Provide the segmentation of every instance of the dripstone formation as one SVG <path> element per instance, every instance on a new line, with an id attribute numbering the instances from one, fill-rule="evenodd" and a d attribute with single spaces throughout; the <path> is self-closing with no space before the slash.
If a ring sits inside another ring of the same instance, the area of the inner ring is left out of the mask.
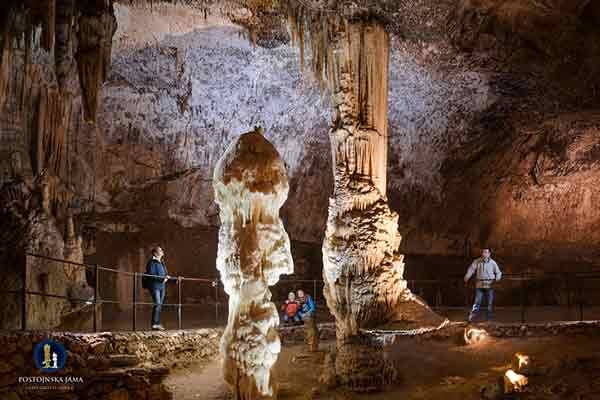
<path id="1" fill-rule="evenodd" d="M 337 349 L 336 372 L 340 383 L 358 391 L 376 390 L 394 379 L 394 370 L 386 362 L 382 347 L 368 336 L 361 333 L 361 329 L 385 325 L 399 321 L 404 323 L 435 326 L 443 321 L 424 303 L 410 292 L 403 277 L 404 265 L 398 250 L 401 238 L 398 229 L 398 215 L 389 208 L 386 196 L 388 133 L 387 115 L 389 38 L 382 25 L 360 19 L 352 20 L 328 20 L 326 32 L 311 34 L 313 38 L 326 38 L 327 47 L 320 51 L 324 61 L 313 63 L 318 73 L 326 72 L 333 95 L 335 115 L 329 135 L 332 148 L 332 161 L 334 177 L 334 191 L 329 203 L 329 214 L 323 248 L 323 275 L 325 283 L 324 293 L 329 308 L 336 320 Z"/>
<path id="2" fill-rule="evenodd" d="M 217 164 L 214 175 L 215 198 L 220 207 L 220 223 L 217 265 L 225 291 L 229 296 L 229 313 L 227 326 L 221 341 L 221 349 L 224 359 L 224 378 L 230 386 L 237 400 L 276 399 L 276 387 L 273 381 L 272 370 L 281 348 L 280 340 L 276 329 L 279 324 L 279 318 L 276 306 L 272 303 L 269 287 L 278 282 L 280 274 L 293 274 L 293 263 L 290 250 L 290 242 L 279 215 L 279 210 L 287 197 L 289 187 L 284 164 L 276 149 L 263 137 L 261 128 L 244 134 L 233 141 Z"/>

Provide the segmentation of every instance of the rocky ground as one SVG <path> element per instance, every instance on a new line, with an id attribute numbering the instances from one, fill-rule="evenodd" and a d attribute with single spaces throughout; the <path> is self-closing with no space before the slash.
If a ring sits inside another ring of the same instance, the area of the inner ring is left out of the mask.
<path id="1" fill-rule="evenodd" d="M 466 346 L 453 338 L 398 338 L 389 351 L 389 359 L 394 361 L 399 371 L 400 381 L 380 393 L 358 394 L 339 389 L 329 389 L 319 382 L 319 374 L 314 372 L 323 369 L 326 354 L 336 346 L 331 340 L 323 342 L 319 353 L 306 353 L 304 345 L 290 344 L 285 345 L 276 365 L 277 376 L 280 382 L 279 398 L 304 400 L 308 399 L 347 400 L 372 399 L 383 400 L 403 398 L 413 400 L 428 399 L 500 399 L 504 398 L 531 399 L 600 399 L 600 388 L 597 375 L 600 364 L 600 349 L 594 333 L 581 335 L 570 332 L 566 335 L 535 337 L 489 337 L 474 345 Z M 172 373 L 166 380 L 167 386 L 173 389 L 174 399 L 191 399 L 222 400 L 229 399 L 226 387 L 222 384 L 219 360 L 207 364 L 192 365 Z M 537 371 L 529 376 L 529 386 L 521 393 L 505 396 L 492 394 L 499 378 L 510 368 L 513 355 L 518 352 L 529 355 Z"/>

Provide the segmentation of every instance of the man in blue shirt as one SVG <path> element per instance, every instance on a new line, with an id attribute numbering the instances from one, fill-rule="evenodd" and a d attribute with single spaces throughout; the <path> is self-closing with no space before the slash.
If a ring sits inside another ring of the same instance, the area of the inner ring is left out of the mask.
<path id="1" fill-rule="evenodd" d="M 166 290 L 166 282 L 171 278 L 167 273 L 166 267 L 162 261 L 164 254 L 163 250 L 159 245 L 152 250 L 152 257 L 148 262 L 146 268 L 146 275 L 143 276 L 142 282 L 142 286 L 150 291 L 153 303 L 151 326 L 153 330 L 164 330 L 164 327 L 160 323 L 160 317 L 161 305 L 163 304 Z"/>
<path id="2" fill-rule="evenodd" d="M 300 309 L 299 313 L 302 320 L 306 318 L 313 318 L 315 313 L 315 305 L 313 300 L 310 295 L 305 294 L 303 290 L 297 290 L 297 298 L 301 308 Z"/>

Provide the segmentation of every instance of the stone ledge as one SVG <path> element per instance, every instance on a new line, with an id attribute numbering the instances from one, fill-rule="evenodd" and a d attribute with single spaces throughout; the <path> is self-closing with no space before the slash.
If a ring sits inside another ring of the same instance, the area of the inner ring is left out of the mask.
<path id="1" fill-rule="evenodd" d="M 526 337 L 541 337 L 567 335 L 598 335 L 600 332 L 600 321 L 556 321 L 558 322 L 538 323 L 495 323 L 497 322 L 468 324 L 467 322 L 452 322 L 443 328 L 438 330 L 417 335 L 406 335 L 401 332 L 390 331 L 388 332 L 381 330 L 373 334 L 380 336 L 389 338 L 402 336 L 422 340 L 440 340 L 451 339 L 457 337 L 462 337 L 467 326 L 485 330 L 489 336 L 497 338 Z"/>
<path id="2" fill-rule="evenodd" d="M 82 333 L 35 331 L 25 332 L 0 332 L 0 347 L 3 351 L 3 357 L 0 361 L 0 398 L 31 399 L 43 398 L 44 391 L 26 391 L 26 386 L 17 383 L 20 376 L 37 376 L 42 375 L 83 377 L 84 383 L 75 385 L 75 391 L 64 392 L 63 399 L 88 398 L 109 399 L 150 398 L 160 400 L 170 398 L 170 394 L 162 384 L 164 378 L 174 364 L 183 362 L 210 361 L 218 355 L 222 329 L 207 329 L 164 331 Z M 44 374 L 35 367 L 33 356 L 33 347 L 40 341 L 48 338 L 53 339 L 63 344 L 68 353 L 65 368 L 53 374 Z"/>
<path id="3" fill-rule="evenodd" d="M 294 325 L 288 326 L 280 325 L 278 330 L 282 344 L 293 343 L 303 343 L 305 339 L 305 329 L 304 325 Z M 335 323 L 321 323 L 317 324 L 319 332 L 319 340 L 322 341 L 335 340 Z"/>
<path id="4" fill-rule="evenodd" d="M 458 337 L 463 338 L 464 330 L 467 326 L 485 330 L 489 336 L 499 338 L 522 337 L 538 337 L 566 335 L 595 335 L 600 334 L 600 321 L 558 321 L 545 323 L 499 323 L 495 322 L 469 324 L 465 322 L 452 322 L 440 329 L 416 334 L 406 334 L 410 331 L 380 329 L 369 334 L 376 337 L 386 337 L 385 344 L 394 337 L 404 337 L 422 340 L 443 340 Z M 298 343 L 304 341 L 304 325 L 296 326 L 280 326 L 279 331 L 282 343 Z M 335 340 L 335 323 L 323 323 L 318 325 L 320 341 Z"/>

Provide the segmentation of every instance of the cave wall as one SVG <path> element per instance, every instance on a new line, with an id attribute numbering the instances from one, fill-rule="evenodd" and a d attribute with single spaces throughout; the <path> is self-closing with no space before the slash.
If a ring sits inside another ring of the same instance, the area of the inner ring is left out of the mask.
<path id="1" fill-rule="evenodd" d="M 94 120 L 95 109 L 82 107 L 82 98 L 97 97 L 104 77 L 110 66 L 110 52 L 115 21 L 110 0 L 77 2 L 66 0 L 39 2 L 4 1 L 1 6 L 0 45 L 2 53 L 0 60 L 0 233 L 0 279 L 6 289 L 19 290 L 23 287 L 24 268 L 27 270 L 25 284 L 29 291 L 76 298 L 89 299 L 90 289 L 85 280 L 85 271 L 72 271 L 71 267 L 25 256 L 26 252 L 83 262 L 82 241 L 72 219 L 73 210 L 82 211 L 82 186 L 72 179 L 71 150 L 84 120 Z M 44 297 L 33 294 L 28 296 L 27 323 L 29 328 L 50 328 L 60 326 L 64 315 L 82 307 L 81 302 Z M 6 305 L 0 313 L 0 326 L 4 328 L 21 327 L 21 303 L 13 296 L 7 296 Z M 85 44 L 95 55 L 100 45 L 102 58 L 79 57 Z M 78 78 L 98 81 L 94 88 L 81 86 Z M 82 62 L 95 71 L 85 71 Z M 86 24 L 90 30 L 81 29 Z"/>
<path id="2" fill-rule="evenodd" d="M 545 38 L 552 35 L 544 24 L 536 23 L 537 37 L 515 22 L 520 14 L 510 14 L 502 7 L 470 2 L 445 1 L 433 3 L 422 1 L 399 6 L 397 22 L 387 27 L 393 33 L 390 66 L 388 195 L 392 209 L 399 211 L 403 254 L 470 258 L 483 245 L 492 246 L 498 258 L 515 269 L 550 265 L 545 258 L 555 259 L 556 268 L 593 263 L 599 238 L 594 232 L 599 217 L 595 210 L 598 142 L 595 119 L 593 82 L 582 85 L 568 73 L 576 62 L 560 62 L 566 53 L 583 66 L 575 76 L 590 76 L 596 49 L 584 45 L 540 50 Z M 96 187 L 102 210 L 129 210 L 142 203 L 132 215 L 156 214 L 185 226 L 216 226 L 216 213 L 208 180 L 216 159 L 230 138 L 257 124 L 264 125 L 268 136 L 282 152 L 290 174 L 290 196 L 282 212 L 292 240 L 317 243 L 323 238 L 326 204 L 332 185 L 326 127 L 330 117 L 328 96 L 319 97 L 318 84 L 298 67 L 299 51 L 283 40 L 279 46 L 253 47 L 241 28 L 186 11 L 166 4 L 160 11 L 121 6 L 116 9 L 119 23 L 113 68 L 100 109 L 99 130 L 106 150 L 98 172 Z M 564 28 L 560 39 L 571 44 L 577 35 L 595 35 L 585 22 L 588 14 L 577 16 L 572 9 L 551 8 L 540 11 L 533 2 L 518 9 L 536 21 L 555 18 L 556 13 L 569 13 L 572 28 Z M 156 31 L 157 42 L 145 38 L 141 24 Z M 492 21 L 484 32 L 473 20 L 482 16 Z M 514 19 L 496 17 L 505 14 Z"/>
<path id="3" fill-rule="evenodd" d="M 598 105 L 598 13 L 592 2 L 540 2 L 460 1 L 451 3 L 446 13 L 422 9 L 416 13 L 421 17 L 407 20 L 408 31 L 419 33 L 421 60 L 437 65 L 435 76 L 442 76 L 446 90 L 432 90 L 428 81 L 411 89 L 428 92 L 429 119 L 418 121 L 420 132 L 396 136 L 405 141 L 406 156 L 397 159 L 408 163 L 404 168 L 391 171 L 392 175 L 405 176 L 399 182 L 409 182 L 416 171 L 428 170 L 427 179 L 416 185 L 414 194 L 398 191 L 391 203 L 399 209 L 400 215 L 411 214 L 416 218 L 407 228 L 415 233 L 405 236 L 403 243 L 408 252 L 415 251 L 422 254 L 471 254 L 483 245 L 493 246 L 498 256 L 512 269 L 543 268 L 572 269 L 582 265 L 597 266 L 597 211 L 593 205 L 599 194 L 597 185 L 599 136 L 596 112 Z M 430 162 L 431 168 L 417 167 L 419 155 L 427 155 L 420 160 Z M 447 26 L 442 40 L 436 40 L 439 26 Z M 451 99 L 447 106 L 437 95 L 445 93 Z M 415 49 L 415 45 L 403 40 L 399 47 Z M 449 125 L 440 127 L 439 121 L 449 119 Z"/>
<path id="4" fill-rule="evenodd" d="M 112 63 L 97 70 L 106 80 L 99 97 L 82 100 L 74 46 L 68 75 L 63 62 L 55 72 L 56 52 L 44 50 L 48 35 L 35 30 L 39 44 L 29 49 L 30 63 L 24 63 L 25 41 L 13 42 L 11 52 L 3 39 L 3 60 L 0 75 L 0 102 L 8 111 L 0 114 L 0 134 L 4 176 L 10 176 L 9 155 L 18 148 L 32 177 L 40 161 L 56 167 L 58 179 L 56 205 L 76 197 L 82 210 L 75 220 L 98 233 L 96 243 L 84 243 L 88 254 L 105 265 L 139 270 L 152 244 L 162 243 L 174 250 L 176 268 L 188 275 L 212 275 L 215 262 L 196 264 L 184 255 L 214 260 L 214 248 L 196 252 L 195 240 L 219 224 L 210 179 L 216 161 L 232 138 L 260 124 L 283 157 L 289 174 L 290 192 L 281 216 L 309 276 L 319 276 L 320 245 L 325 229 L 327 201 L 333 186 L 328 129 L 331 109 L 328 93 L 320 94 L 318 82 L 299 66 L 300 53 L 279 26 L 275 40 L 253 39 L 247 23 L 241 27 L 224 18 L 178 4 L 113 4 L 117 27 L 112 40 Z M 484 245 L 492 246 L 501 264 L 513 270 L 529 268 L 573 268 L 596 265 L 600 238 L 595 228 L 599 221 L 598 111 L 598 18 L 600 14 L 593 2 L 521 1 L 416 0 L 403 2 L 387 13 L 386 27 L 391 34 L 387 195 L 391 208 L 398 213 L 408 276 L 415 277 L 414 268 L 457 271 Z M 98 101 L 97 125 L 88 124 L 84 105 Z M 61 225 L 66 211 L 54 211 Z M 65 92 L 69 93 L 69 101 L 54 101 Z M 107 41 L 96 41 L 97 48 L 106 49 Z M 112 18 L 103 18 L 109 34 Z M 41 103 L 48 111 L 39 119 Z"/>

